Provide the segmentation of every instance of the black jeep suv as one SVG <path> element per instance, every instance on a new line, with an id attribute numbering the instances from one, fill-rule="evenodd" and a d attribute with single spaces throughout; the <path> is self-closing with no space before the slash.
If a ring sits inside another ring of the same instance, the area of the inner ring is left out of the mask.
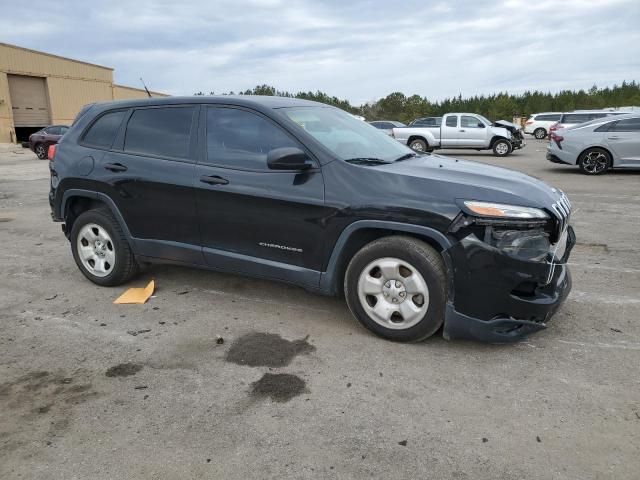
<path id="1" fill-rule="evenodd" d="M 445 338 L 471 338 L 495 342 L 508 341 L 541 329 L 569 293 L 571 282 L 566 262 L 576 238 L 569 224 L 570 204 L 564 193 L 524 174 L 482 164 L 413 151 L 371 126 L 338 109 L 314 102 L 278 97 L 224 96 L 151 99 L 96 104 L 85 107 L 57 147 L 52 160 L 50 201 L 53 219 L 62 223 L 78 267 L 89 280 L 100 285 L 118 285 L 130 279 L 142 263 L 168 263 L 188 265 L 288 282 L 325 294 L 344 294 L 351 312 L 367 328 L 387 339 L 416 342 L 433 334 L 443 325 Z"/>

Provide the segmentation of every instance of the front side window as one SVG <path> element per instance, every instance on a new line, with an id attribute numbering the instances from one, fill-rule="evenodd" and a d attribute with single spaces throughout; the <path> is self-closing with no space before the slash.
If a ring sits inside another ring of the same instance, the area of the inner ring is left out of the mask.
<path id="1" fill-rule="evenodd" d="M 258 169 L 267 169 L 267 154 L 274 149 L 288 147 L 300 147 L 299 143 L 292 138 L 282 129 L 262 116 L 241 109 L 217 107 L 209 107 L 207 111 L 207 160 L 209 164 L 225 166 L 233 168 Z M 361 120 L 356 121 L 364 124 Z"/>
<path id="2" fill-rule="evenodd" d="M 536 122 L 537 121 L 559 121 L 560 119 L 560 115 L 539 115 L 535 117 Z"/>
<path id="3" fill-rule="evenodd" d="M 457 127 L 458 120 L 457 116 L 453 115 L 452 116 L 448 116 L 446 119 L 446 126 L 449 127 Z"/>
<path id="4" fill-rule="evenodd" d="M 573 124 L 578 124 L 586 122 L 598 117 L 591 117 L 590 115 L 586 114 L 566 114 L 563 118 L 562 123 Z"/>
<path id="5" fill-rule="evenodd" d="M 97 119 L 83 137 L 83 142 L 89 145 L 102 148 L 110 148 L 112 145 L 121 123 L 125 116 L 126 111 L 122 110 L 106 113 Z"/>
<path id="6" fill-rule="evenodd" d="M 188 159 L 191 136 L 191 127 L 195 107 L 187 107 L 172 107 L 139 109 L 134 111 L 127 125 L 124 146 L 126 152 L 182 159 Z"/>
<path id="7" fill-rule="evenodd" d="M 364 122 L 356 119 L 342 110 L 331 107 L 290 107 L 281 109 L 286 116 L 296 124 L 297 128 L 304 130 L 338 158 L 344 160 L 353 159 L 372 158 L 390 162 L 414 151 L 379 130 L 372 128 Z"/>
<path id="8" fill-rule="evenodd" d="M 464 128 L 482 128 L 484 125 L 481 121 L 476 118 L 471 116 L 467 116 L 463 115 L 461 118 L 461 127 Z"/>

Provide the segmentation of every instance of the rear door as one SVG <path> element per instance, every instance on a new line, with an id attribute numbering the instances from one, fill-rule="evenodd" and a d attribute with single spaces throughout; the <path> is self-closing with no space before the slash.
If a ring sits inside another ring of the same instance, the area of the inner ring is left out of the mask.
<path id="1" fill-rule="evenodd" d="M 304 171 L 270 170 L 267 166 L 267 153 L 272 149 L 284 147 L 304 148 L 298 141 L 271 119 L 253 110 L 230 106 L 203 106 L 201 117 L 200 147 L 196 176 L 197 204 L 204 256 L 207 264 L 246 273 L 289 280 L 287 275 L 292 272 L 307 276 L 308 283 L 317 285 L 318 277 L 309 271 L 320 271 L 322 264 L 323 240 L 324 184 L 320 167 Z"/>
<path id="2" fill-rule="evenodd" d="M 199 237 L 194 188 L 195 155 L 198 107 L 190 105 L 137 108 L 127 111 L 116 139 L 113 144 L 96 163 L 96 176 L 123 216 L 141 254 L 152 257 L 195 263 L 203 263 L 199 244 Z"/>
<path id="3" fill-rule="evenodd" d="M 487 129 L 484 123 L 474 116 L 462 115 L 460 118 L 460 124 L 458 142 L 458 146 L 484 147 L 487 143 Z"/>
<path id="4" fill-rule="evenodd" d="M 605 134 L 605 139 L 619 161 L 615 166 L 640 166 L 640 118 L 632 118 L 613 122 Z"/>
<path id="5" fill-rule="evenodd" d="M 458 115 L 451 114 L 443 117 L 441 128 L 441 140 L 440 138 L 442 148 L 450 147 L 454 147 L 458 145 L 459 141 L 459 122 Z"/>

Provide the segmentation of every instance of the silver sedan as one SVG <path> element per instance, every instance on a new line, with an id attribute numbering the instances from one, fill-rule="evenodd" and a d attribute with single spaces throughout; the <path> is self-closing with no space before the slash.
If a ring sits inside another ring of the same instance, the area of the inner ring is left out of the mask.
<path id="1" fill-rule="evenodd" d="M 550 134 L 546 157 L 550 162 L 574 165 L 578 165 L 582 172 L 589 175 L 603 174 L 612 168 L 640 168 L 640 113 L 598 119 L 572 127 L 558 130 Z"/>

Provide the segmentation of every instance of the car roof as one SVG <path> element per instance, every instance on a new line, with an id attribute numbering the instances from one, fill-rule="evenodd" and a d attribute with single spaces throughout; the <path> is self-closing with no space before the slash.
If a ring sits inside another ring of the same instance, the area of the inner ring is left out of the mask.
<path id="1" fill-rule="evenodd" d="M 565 112 L 561 112 L 558 111 L 554 112 L 544 112 L 534 113 L 530 115 L 533 116 L 544 115 L 548 115 L 552 114 L 556 115 L 564 113 Z"/>
<path id="2" fill-rule="evenodd" d="M 635 113 L 623 114 L 619 115 L 603 117 L 579 124 L 573 128 L 582 128 L 587 127 L 592 125 L 596 125 L 608 123 L 615 122 L 622 120 L 629 119 L 640 118 L 640 111 Z"/>
<path id="3" fill-rule="evenodd" d="M 203 104 L 231 104 L 240 106 L 270 108 L 272 109 L 281 108 L 307 106 L 329 106 L 318 102 L 288 97 L 249 95 L 231 95 L 197 96 L 190 96 L 155 97 L 139 99 L 124 100 L 96 103 L 101 107 L 127 108 L 131 107 L 168 105 L 183 104 L 189 103 L 190 104 L 198 103 Z"/>

